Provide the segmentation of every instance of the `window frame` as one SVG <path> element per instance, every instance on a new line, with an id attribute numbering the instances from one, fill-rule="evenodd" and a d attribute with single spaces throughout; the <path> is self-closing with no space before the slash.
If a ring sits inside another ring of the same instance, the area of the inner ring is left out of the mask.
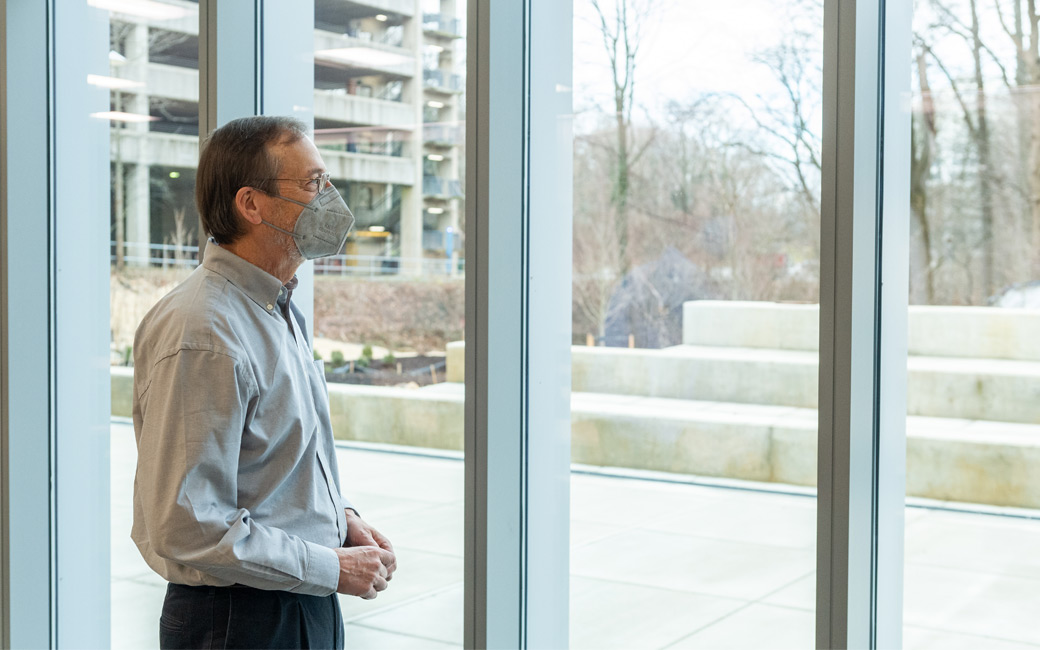
<path id="1" fill-rule="evenodd" d="M 564 647 L 568 644 L 569 588 L 571 203 L 571 79 L 572 3 L 544 0 L 504 3 L 476 0 L 468 5 L 467 144 L 466 210 L 467 274 L 465 445 L 466 470 L 465 647 Z"/>
<path id="2" fill-rule="evenodd" d="M 824 0 L 823 159 L 821 214 L 821 282 L 818 467 L 817 648 L 902 646 L 902 598 L 905 459 L 910 114 L 909 107 L 911 2 Z"/>
<path id="3" fill-rule="evenodd" d="M 108 218 L 101 227 L 84 217 L 83 205 L 99 206 L 102 214 L 109 214 L 109 165 L 83 164 L 100 150 L 108 154 L 109 123 L 90 117 L 90 113 L 109 110 L 108 91 L 86 84 L 87 73 L 108 70 L 108 14 L 81 3 L 0 2 L 4 33 L 3 90 L 3 199 L 0 208 L 0 305 L 0 393 L 2 397 L 3 555 L 3 642 L 6 648 L 109 643 L 110 611 L 109 451 L 110 429 L 108 298 Z"/>
<path id="4" fill-rule="evenodd" d="M 474 0 L 468 5 L 467 190 L 467 311 L 466 456 L 465 645 L 535 647 L 567 644 L 569 483 L 570 321 L 570 141 L 571 3 L 542 0 L 508 3 Z M 106 65 L 98 53 L 62 48 L 108 28 L 86 4 L 0 2 L 0 30 L 4 37 L 0 126 L 3 130 L 0 219 L 0 365 L 2 517 L 0 523 L 3 643 L 10 646 L 57 645 L 73 633 L 78 643 L 108 645 L 109 598 L 95 598 L 97 610 L 84 610 L 82 593 L 109 589 L 107 473 L 109 426 L 106 326 L 96 315 L 108 286 L 106 230 L 78 217 L 84 197 L 108 206 L 108 166 L 84 173 L 77 164 L 108 131 L 81 108 L 101 102 L 102 95 L 76 81 L 88 68 Z M 824 171 L 823 175 L 817 640 L 818 647 L 891 647 L 901 643 L 908 191 L 910 3 L 826 0 L 824 24 Z M 313 93 L 286 79 L 311 79 L 306 57 L 283 48 L 297 39 L 309 45 L 314 16 L 264 0 L 200 1 L 200 136 L 231 118 L 246 114 L 307 112 Z"/>

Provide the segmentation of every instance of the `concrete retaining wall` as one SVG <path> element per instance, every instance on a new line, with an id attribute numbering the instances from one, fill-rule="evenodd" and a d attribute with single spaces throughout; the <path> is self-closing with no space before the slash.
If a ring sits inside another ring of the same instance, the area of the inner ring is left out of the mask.
<path id="1" fill-rule="evenodd" d="M 816 353 L 784 350 L 759 350 L 681 346 L 660 350 L 573 346 L 572 351 L 572 389 L 576 392 L 604 393 L 680 399 L 817 408 L 818 361 Z"/>
<path id="2" fill-rule="evenodd" d="M 929 356 L 1040 361 L 1040 310 L 979 307 L 910 306 L 908 317 L 908 347 L 910 356 Z M 793 304 L 728 301 L 691 301 L 684 304 L 683 319 L 683 344 L 694 345 L 813 351 L 817 350 L 819 337 L 819 306 L 815 304 Z"/>
<path id="3" fill-rule="evenodd" d="M 614 395 L 575 393 L 572 400 L 572 462 L 592 465 L 621 467 L 812 486 L 816 480 L 816 411 L 808 409 L 632 397 L 619 399 Z M 937 499 L 1033 508 L 1040 507 L 1040 430 L 1033 426 L 951 419 L 910 418 L 908 424 L 907 459 L 907 495 Z M 416 390 L 331 384 L 329 388 L 334 431 L 337 439 L 459 450 L 463 449 L 463 384 L 449 383 Z M 112 375 L 112 415 L 130 416 L 132 370 L 114 367 Z"/>
<path id="4" fill-rule="evenodd" d="M 812 486 L 816 482 L 817 306 L 699 301 L 685 304 L 684 345 L 664 350 L 574 347 L 572 351 L 572 462 Z M 973 308 L 911 307 L 907 440 L 907 493 L 913 496 L 1040 509 L 1040 426 L 1040 318 L 1040 311 Z M 456 450 L 463 449 L 465 345 L 458 341 L 447 346 L 447 383 L 415 390 L 331 384 L 329 394 L 335 436 L 340 439 Z M 131 415 L 132 369 L 112 368 L 112 413 Z"/>

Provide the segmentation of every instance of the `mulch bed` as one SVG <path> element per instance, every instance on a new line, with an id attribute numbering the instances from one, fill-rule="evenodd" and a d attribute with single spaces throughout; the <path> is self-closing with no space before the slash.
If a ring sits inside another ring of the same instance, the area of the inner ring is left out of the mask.
<path id="1" fill-rule="evenodd" d="M 393 363 L 386 363 L 381 360 L 373 360 L 368 368 L 354 364 L 352 373 L 350 363 L 340 367 L 325 370 L 327 382 L 365 385 L 392 386 L 406 385 L 412 387 L 419 387 L 446 381 L 446 362 L 444 356 L 416 356 L 399 358 Z"/>

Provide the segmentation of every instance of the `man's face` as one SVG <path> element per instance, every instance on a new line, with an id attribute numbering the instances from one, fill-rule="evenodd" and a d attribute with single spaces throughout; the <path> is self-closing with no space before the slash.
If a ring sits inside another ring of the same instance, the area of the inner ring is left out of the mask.
<path id="1" fill-rule="evenodd" d="M 309 138 L 303 137 L 289 144 L 283 140 L 269 147 L 269 152 L 279 164 L 279 170 L 274 181 L 275 193 L 287 198 L 306 204 L 315 198 L 320 190 L 318 179 L 325 171 L 325 165 L 317 149 Z M 266 201 L 268 212 L 267 220 L 288 231 L 292 232 L 304 207 L 273 197 L 267 197 L 271 200 Z M 279 244 L 294 258 L 301 258 L 299 251 L 292 237 L 273 229 L 265 229 L 270 231 L 269 236 L 278 238 Z"/>

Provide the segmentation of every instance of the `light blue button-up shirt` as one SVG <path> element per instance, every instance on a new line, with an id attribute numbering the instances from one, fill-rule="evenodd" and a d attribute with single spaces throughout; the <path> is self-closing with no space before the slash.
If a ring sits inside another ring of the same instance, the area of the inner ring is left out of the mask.
<path id="1" fill-rule="evenodd" d="M 343 545 L 346 535 L 345 507 L 352 507 L 341 495 L 322 361 L 314 361 L 299 311 L 285 308 L 290 295 L 278 279 L 210 241 L 203 264 L 148 312 L 137 330 L 134 346 L 134 423 L 138 449 L 132 536 L 147 564 L 164 578 L 178 584 L 226 586 L 234 584 L 324 596 L 336 591 L 339 573 L 338 557 L 332 549 Z"/>

